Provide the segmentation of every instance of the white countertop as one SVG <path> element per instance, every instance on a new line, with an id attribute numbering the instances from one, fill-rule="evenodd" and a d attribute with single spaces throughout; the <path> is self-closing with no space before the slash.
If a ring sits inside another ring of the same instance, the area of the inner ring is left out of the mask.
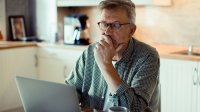
<path id="1" fill-rule="evenodd" d="M 55 48 L 66 49 L 83 50 L 87 48 L 87 45 L 67 45 L 60 43 L 47 43 L 41 42 L 43 43 L 29 42 L 18 42 L 4 41 L 0 41 L 0 50 L 4 49 L 8 49 L 22 47 L 28 47 L 32 46 L 39 47 L 46 47 Z M 157 50 L 160 56 L 161 57 L 165 58 L 169 58 L 185 60 L 193 60 L 200 61 L 200 56 L 186 55 L 176 54 L 173 52 L 177 52 L 181 51 L 186 50 L 188 49 L 185 47 L 176 46 L 160 44 L 151 44 L 151 46 L 155 47 Z M 195 48 L 196 53 L 197 52 L 200 52 L 200 48 Z"/>

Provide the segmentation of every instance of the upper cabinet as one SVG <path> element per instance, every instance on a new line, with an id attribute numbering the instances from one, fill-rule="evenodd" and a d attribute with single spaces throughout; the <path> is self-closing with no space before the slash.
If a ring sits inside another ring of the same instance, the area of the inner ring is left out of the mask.
<path id="1" fill-rule="evenodd" d="M 142 5 L 140 6 L 147 5 L 151 5 L 164 6 L 170 6 L 171 4 L 171 0 L 131 0 L 136 4 L 134 5 L 138 6 Z"/>
<path id="2" fill-rule="evenodd" d="M 152 0 L 153 2 L 152 1 L 153 5 L 164 6 L 170 6 L 172 4 L 172 0 Z"/>
<path id="3" fill-rule="evenodd" d="M 71 7 L 76 6 L 74 7 L 83 6 L 97 6 L 98 4 L 101 0 L 57 0 L 57 6 L 60 7 L 69 7 L 73 6 Z"/>
<path id="4" fill-rule="evenodd" d="M 103 1 L 101 0 L 57 0 L 57 6 L 60 7 L 72 7 L 87 6 L 97 6 L 100 1 Z M 163 6 L 167 6 L 171 5 L 171 0 L 132 0 L 135 4 L 136 6 L 151 5 Z"/>

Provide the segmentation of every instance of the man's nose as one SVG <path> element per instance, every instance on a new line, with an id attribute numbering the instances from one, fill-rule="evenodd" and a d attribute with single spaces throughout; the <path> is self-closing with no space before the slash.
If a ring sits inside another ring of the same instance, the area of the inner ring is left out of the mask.
<path id="1" fill-rule="evenodd" d="M 111 35 L 113 32 L 113 30 L 111 26 L 109 25 L 105 31 L 106 36 L 107 35 Z"/>

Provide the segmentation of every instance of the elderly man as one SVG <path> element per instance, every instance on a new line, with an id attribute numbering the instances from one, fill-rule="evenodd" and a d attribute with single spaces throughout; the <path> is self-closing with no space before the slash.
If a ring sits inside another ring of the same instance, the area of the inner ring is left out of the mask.
<path id="1" fill-rule="evenodd" d="M 157 107 L 158 96 L 158 92 L 157 88 L 159 81 L 159 56 L 156 50 L 148 45 L 144 43 L 140 42 L 132 37 L 136 29 L 135 22 L 135 5 L 129 0 L 105 0 L 100 2 L 99 7 L 101 11 L 101 20 L 98 24 L 101 32 L 101 37 L 100 41 L 90 45 L 83 53 L 77 62 L 75 67 L 70 75 L 66 80 L 66 83 L 72 85 L 76 86 L 82 108 L 89 108 L 106 111 L 109 108 L 113 106 L 122 106 L 127 108 L 131 111 L 137 112 L 146 111 L 154 111 Z M 151 102 L 155 102 L 154 103 L 152 108 Z"/>

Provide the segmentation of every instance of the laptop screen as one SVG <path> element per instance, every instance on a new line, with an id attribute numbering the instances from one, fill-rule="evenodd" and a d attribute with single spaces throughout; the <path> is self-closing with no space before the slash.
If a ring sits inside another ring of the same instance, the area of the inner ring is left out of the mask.
<path id="1" fill-rule="evenodd" d="M 25 112 L 80 112 L 80 109 L 77 95 L 75 87 L 68 85 L 57 83 L 39 80 L 33 79 L 17 76 L 16 79 L 17 86 L 20 96 Z"/>

